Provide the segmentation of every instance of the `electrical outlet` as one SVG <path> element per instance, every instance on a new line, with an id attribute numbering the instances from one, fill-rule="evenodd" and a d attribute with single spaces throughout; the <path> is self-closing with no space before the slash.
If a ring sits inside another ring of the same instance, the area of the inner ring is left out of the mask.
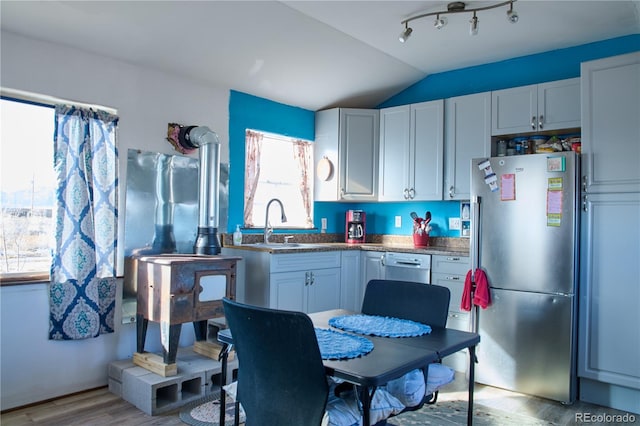
<path id="1" fill-rule="evenodd" d="M 449 229 L 452 230 L 461 230 L 461 221 L 459 217 L 455 218 L 449 218 Z"/>
<path id="2" fill-rule="evenodd" d="M 401 228 L 402 224 L 402 220 L 401 216 L 395 216 L 395 227 L 397 228 Z"/>
<path id="3" fill-rule="evenodd" d="M 327 229 L 327 218 L 321 218 L 321 233 L 326 233 Z"/>

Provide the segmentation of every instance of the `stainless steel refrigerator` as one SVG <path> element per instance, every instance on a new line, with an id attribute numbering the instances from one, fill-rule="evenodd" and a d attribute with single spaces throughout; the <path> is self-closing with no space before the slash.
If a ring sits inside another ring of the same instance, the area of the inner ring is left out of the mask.
<path id="1" fill-rule="evenodd" d="M 575 402 L 577 385 L 576 373 L 578 249 L 579 158 L 572 152 L 561 152 L 474 159 L 471 165 L 472 197 L 472 216 L 471 255 L 472 267 L 480 267 L 487 275 L 492 303 L 486 310 L 475 306 L 474 328 L 482 335 L 477 354 L 476 382 L 568 403 Z"/>

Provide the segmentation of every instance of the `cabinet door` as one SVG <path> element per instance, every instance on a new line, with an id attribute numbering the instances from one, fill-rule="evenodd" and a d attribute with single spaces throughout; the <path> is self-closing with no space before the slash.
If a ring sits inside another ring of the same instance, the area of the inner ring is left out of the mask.
<path id="1" fill-rule="evenodd" d="M 379 141 L 379 110 L 353 109 L 340 109 L 340 171 L 339 175 L 340 199 L 345 200 L 376 200 L 377 196 Z"/>
<path id="2" fill-rule="evenodd" d="M 340 287 L 340 268 L 332 268 L 326 269 L 312 270 L 308 272 L 308 280 L 306 300 L 306 308 L 305 312 L 311 313 L 333 309 L 338 309 L 340 305 L 341 288 Z"/>
<path id="3" fill-rule="evenodd" d="M 444 113 L 444 100 L 435 100 L 411 105 L 411 131 L 410 158 L 409 179 L 411 186 L 409 190 L 409 198 L 417 201 L 434 200 L 442 200 L 443 190 L 443 183 Z"/>
<path id="4" fill-rule="evenodd" d="M 337 108 L 316 112 L 315 117 L 314 167 L 314 201 L 337 201 L 339 192 L 338 186 L 339 164 L 339 141 L 340 133 L 339 129 L 340 117 L 340 110 Z M 328 176 L 324 176 L 318 177 L 315 172 L 315 168 L 323 158 L 329 160 L 332 165 L 332 173 Z"/>
<path id="5" fill-rule="evenodd" d="M 583 63 L 581 67 L 582 83 L 582 174 L 583 192 L 640 192 L 640 168 L 637 163 L 640 156 L 640 52 L 629 54 Z M 617 223 L 621 223 L 617 217 L 612 219 Z"/>
<path id="6" fill-rule="evenodd" d="M 551 82 L 538 85 L 537 126 L 537 131 L 542 131 L 575 128 L 579 128 L 581 121 L 580 78 L 569 79 Z"/>
<path id="7" fill-rule="evenodd" d="M 492 135 L 500 135 L 529 132 L 537 130 L 536 122 L 537 116 L 537 85 L 525 86 L 495 91 L 492 92 Z"/>
<path id="8" fill-rule="evenodd" d="M 308 272 L 304 271 L 273 273 L 270 276 L 270 299 L 269 308 L 306 312 L 307 291 L 308 281 Z"/>
<path id="9" fill-rule="evenodd" d="M 369 281 L 375 279 L 383 279 L 385 278 L 383 262 L 384 252 L 378 252 L 362 251 L 362 296 L 363 298 L 366 291 L 366 287 Z M 361 308 L 361 303 L 358 309 L 358 312 Z"/>
<path id="10" fill-rule="evenodd" d="M 409 183 L 410 143 L 410 105 L 381 109 L 380 114 L 380 158 L 378 200 L 383 201 L 402 201 L 408 198 Z"/>
<path id="11" fill-rule="evenodd" d="M 490 157 L 491 131 L 491 92 L 482 93 L 452 98 L 445 100 L 445 157 L 444 200 L 465 200 L 470 199 L 470 180 L 471 158 Z"/>
<path id="12" fill-rule="evenodd" d="M 340 273 L 341 293 L 340 308 L 356 312 L 360 310 L 362 303 L 362 297 L 363 293 L 361 279 L 361 254 L 360 250 L 346 250 L 341 253 L 341 269 Z"/>
<path id="13" fill-rule="evenodd" d="M 637 327 L 640 322 L 640 287 L 638 279 L 640 273 L 640 193 L 613 193 L 609 194 L 589 194 L 586 200 L 586 211 L 582 211 L 581 228 L 581 271 L 580 284 L 578 374 L 582 377 L 640 390 L 640 332 Z"/>

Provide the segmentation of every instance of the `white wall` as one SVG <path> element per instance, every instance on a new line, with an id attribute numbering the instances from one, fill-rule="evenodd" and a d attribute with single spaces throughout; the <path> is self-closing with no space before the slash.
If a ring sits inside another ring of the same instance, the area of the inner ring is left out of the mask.
<path id="1" fill-rule="evenodd" d="M 177 154 L 166 140 L 167 123 L 176 122 L 188 125 L 205 125 L 217 132 L 222 143 L 221 161 L 228 162 L 228 115 L 229 89 L 212 86 L 59 45 L 26 38 L 2 31 L 1 36 L 0 85 L 4 88 L 26 91 L 84 103 L 101 105 L 117 109 L 119 117 L 120 190 L 119 209 L 120 214 L 119 241 L 122 250 L 124 224 L 127 152 L 129 148 L 172 154 Z M 111 361 L 133 357 L 136 347 L 135 324 L 121 325 L 121 298 L 116 302 L 116 333 L 81 341 L 48 341 L 48 287 L 45 283 L 0 287 L 0 378 L 1 410 L 7 409 L 107 384 L 107 367 Z M 156 352 L 160 350 L 158 325 L 150 322 L 145 350 Z M 184 324 L 180 346 L 191 345 L 194 338 L 192 324 Z"/>

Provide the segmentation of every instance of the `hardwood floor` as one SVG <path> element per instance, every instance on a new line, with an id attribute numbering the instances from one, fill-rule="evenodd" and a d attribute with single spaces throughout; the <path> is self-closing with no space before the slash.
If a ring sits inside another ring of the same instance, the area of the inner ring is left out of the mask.
<path id="1" fill-rule="evenodd" d="M 38 425 L 91 426 L 116 425 L 121 426 L 157 425 L 185 425 L 178 417 L 178 411 L 162 415 L 154 416 L 147 415 L 131 404 L 111 393 L 105 387 L 38 404 L 5 412 L 0 415 L 0 425 L 5 426 Z M 511 412 L 516 412 L 540 419 L 551 425 L 575 425 L 584 423 L 576 421 L 576 413 L 588 413 L 592 415 L 607 414 L 625 414 L 625 412 L 586 403 L 579 401 L 569 407 L 556 402 L 477 384 L 474 399 L 476 403 Z M 454 382 L 440 391 L 439 401 L 460 399 L 466 401 L 467 397 L 466 383 L 463 375 L 459 375 Z M 626 423 L 640 425 L 640 415 L 635 415 L 635 423 Z"/>

